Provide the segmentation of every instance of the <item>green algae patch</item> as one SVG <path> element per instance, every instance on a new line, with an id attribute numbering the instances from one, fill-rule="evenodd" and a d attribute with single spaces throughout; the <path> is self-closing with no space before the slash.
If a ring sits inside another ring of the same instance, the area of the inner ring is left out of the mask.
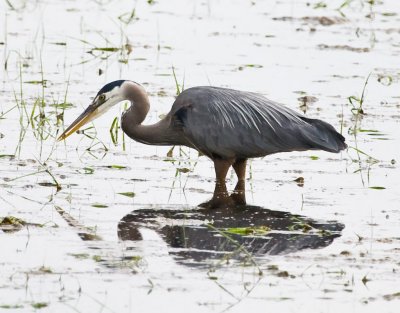
<path id="1" fill-rule="evenodd" d="M 261 236 L 266 234 L 272 230 L 269 227 L 265 226 L 259 226 L 257 227 L 246 227 L 228 228 L 223 231 L 230 234 L 240 235 L 243 236 L 247 236 L 251 235 L 256 236 Z"/>
<path id="2" fill-rule="evenodd" d="M 126 197 L 132 198 L 136 195 L 135 194 L 134 192 L 119 192 L 121 193 L 117 193 Z"/>
<path id="3" fill-rule="evenodd" d="M 35 309 L 40 309 L 44 308 L 48 306 L 48 303 L 42 302 L 38 302 L 36 303 L 32 303 L 31 306 Z"/>
<path id="4" fill-rule="evenodd" d="M 2 304 L 4 305 L 0 305 L 0 309 L 20 309 L 24 307 L 21 305 L 12 305 Z"/>

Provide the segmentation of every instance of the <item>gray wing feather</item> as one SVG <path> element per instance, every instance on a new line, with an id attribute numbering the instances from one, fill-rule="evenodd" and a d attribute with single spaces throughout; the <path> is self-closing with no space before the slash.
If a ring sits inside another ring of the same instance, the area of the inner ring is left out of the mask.
<path id="1" fill-rule="evenodd" d="M 337 153 L 345 147 L 344 138 L 329 124 L 319 120 L 309 119 L 286 107 L 270 100 L 259 94 L 215 87 L 195 87 L 186 90 L 178 96 L 172 108 L 171 113 L 180 122 L 184 135 L 191 146 L 210 156 L 245 158 L 263 156 L 277 152 L 300 151 L 311 149 L 320 149 Z"/>

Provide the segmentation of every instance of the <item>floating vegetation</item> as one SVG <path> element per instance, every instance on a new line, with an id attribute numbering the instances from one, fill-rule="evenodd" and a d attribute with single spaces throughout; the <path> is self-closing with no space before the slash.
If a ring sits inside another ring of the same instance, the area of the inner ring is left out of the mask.
<path id="1" fill-rule="evenodd" d="M 87 253 L 68 253 L 68 255 L 75 257 L 77 259 L 89 259 L 90 257 L 91 256 Z"/>
<path id="2" fill-rule="evenodd" d="M 110 169 L 115 169 L 119 170 L 128 169 L 128 167 L 126 166 L 121 165 L 117 165 L 113 164 L 115 165 L 111 165 L 105 166 Z"/>
<path id="3" fill-rule="evenodd" d="M 19 304 L 14 305 L 2 304 L 0 306 L 1 309 L 20 309 L 24 308 L 24 306 Z"/>
<path id="4" fill-rule="evenodd" d="M 5 217 L 0 217 L 0 230 L 2 230 L 4 232 L 12 232 L 20 230 L 26 223 L 25 221 L 19 218 L 12 216 L 7 216 Z"/>
<path id="5" fill-rule="evenodd" d="M 53 42 L 50 44 L 62 46 L 66 46 L 68 44 L 65 42 Z"/>
<path id="6" fill-rule="evenodd" d="M 133 192 L 119 192 L 118 194 L 131 198 L 133 198 L 135 195 L 135 193 Z"/>
<path id="7" fill-rule="evenodd" d="M 244 64 L 246 65 L 239 66 L 238 69 L 240 71 L 244 70 L 246 68 L 254 68 L 258 69 L 263 67 L 262 65 L 258 64 Z"/>
<path id="8" fill-rule="evenodd" d="M 95 262 L 99 262 L 103 261 L 102 257 L 99 255 L 93 255 L 92 258 Z"/>
<path id="9" fill-rule="evenodd" d="M 288 227 L 288 230 L 293 231 L 299 231 L 299 230 L 305 233 L 307 233 L 314 229 L 313 227 L 304 221 L 297 217 L 292 217 L 293 224 Z"/>
<path id="10" fill-rule="evenodd" d="M 223 229 L 221 230 L 227 233 L 244 236 L 261 236 L 265 235 L 271 231 L 271 230 L 272 229 L 267 226 L 256 226 L 258 227 L 252 226 L 254 227 L 243 227 L 229 228 Z"/>
<path id="11" fill-rule="evenodd" d="M 398 292 L 391 294 L 387 294 L 383 296 L 384 300 L 389 301 L 396 300 L 400 299 L 400 292 Z"/>
<path id="12" fill-rule="evenodd" d="M 319 9 L 328 7 L 327 6 L 327 4 L 325 2 L 321 1 L 316 3 L 313 5 L 314 10 L 315 9 Z"/>
<path id="13" fill-rule="evenodd" d="M 366 47 L 354 47 L 347 45 L 335 45 L 319 44 L 318 47 L 319 49 L 324 50 L 343 50 L 353 52 L 361 53 L 365 53 L 370 52 L 370 48 Z"/>
<path id="14" fill-rule="evenodd" d="M 106 208 L 109 206 L 104 204 L 99 203 L 95 203 L 91 205 L 92 207 L 99 208 Z"/>
<path id="15" fill-rule="evenodd" d="M 294 182 L 296 182 L 299 187 L 303 187 L 304 185 L 304 181 L 305 183 L 304 177 L 299 177 L 295 179 Z"/>
<path id="16" fill-rule="evenodd" d="M 280 271 L 275 274 L 277 277 L 288 278 L 290 276 L 288 272 L 289 271 Z"/>
<path id="17" fill-rule="evenodd" d="M 91 53 L 95 51 L 114 52 L 116 52 L 121 50 L 120 48 L 112 47 L 95 47 L 90 50 Z"/>
<path id="18" fill-rule="evenodd" d="M 39 182 L 38 184 L 39 186 L 48 187 L 53 187 L 57 188 L 60 186 L 56 184 L 51 182 Z"/>
<path id="19" fill-rule="evenodd" d="M 42 309 L 48 306 L 48 303 L 44 302 L 39 302 L 35 303 L 32 303 L 31 306 L 35 309 Z"/>
<path id="20" fill-rule="evenodd" d="M 380 140 L 389 140 L 388 135 L 379 131 L 380 130 L 367 129 L 363 129 L 359 128 L 357 131 L 360 133 L 363 133 L 369 136 L 373 139 Z"/>
<path id="21" fill-rule="evenodd" d="M 53 273 L 53 272 L 50 267 L 41 266 L 38 270 L 39 272 L 44 273 L 50 274 Z"/>
<path id="22" fill-rule="evenodd" d="M 181 173 L 187 173 L 191 171 L 189 168 L 177 168 L 177 171 Z"/>
<path id="23" fill-rule="evenodd" d="M 94 173 L 96 171 L 93 168 L 89 167 L 85 167 L 80 170 L 77 170 L 78 172 L 86 175 L 90 175 Z"/>
<path id="24" fill-rule="evenodd" d="M 278 21 L 299 21 L 315 25 L 330 26 L 347 22 L 347 19 L 340 17 L 315 16 L 307 16 L 299 18 L 291 16 L 285 16 L 281 17 L 274 17 L 273 20 Z M 322 6 L 318 7 L 322 9 Z"/>
<path id="25" fill-rule="evenodd" d="M 362 279 L 361 282 L 365 285 L 370 281 L 372 280 L 368 278 L 366 274 Z"/>

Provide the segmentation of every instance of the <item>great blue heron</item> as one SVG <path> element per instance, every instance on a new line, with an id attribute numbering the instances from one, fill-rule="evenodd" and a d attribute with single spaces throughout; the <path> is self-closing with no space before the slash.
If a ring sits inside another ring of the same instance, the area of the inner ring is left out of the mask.
<path id="1" fill-rule="evenodd" d="M 302 151 L 309 150 L 323 150 L 336 153 L 346 148 L 345 138 L 340 134 L 329 124 L 321 120 L 308 118 L 282 105 L 272 101 L 259 94 L 209 86 L 195 87 L 184 90 L 176 99 L 170 111 L 162 120 L 152 125 L 142 125 L 150 108 L 149 98 L 145 90 L 140 84 L 127 80 L 118 80 L 107 84 L 100 89 L 93 101 L 87 108 L 65 131 L 57 140 L 63 140 L 81 127 L 104 113 L 113 106 L 121 101 L 128 100 L 132 103 L 130 108 L 122 114 L 121 124 L 123 131 L 131 138 L 142 143 L 152 145 L 183 145 L 197 150 L 211 159 L 214 163 L 216 178 L 217 183 L 224 183 L 228 170 L 232 166 L 243 189 L 246 169 L 246 162 L 248 158 L 261 157 L 280 152 Z"/>

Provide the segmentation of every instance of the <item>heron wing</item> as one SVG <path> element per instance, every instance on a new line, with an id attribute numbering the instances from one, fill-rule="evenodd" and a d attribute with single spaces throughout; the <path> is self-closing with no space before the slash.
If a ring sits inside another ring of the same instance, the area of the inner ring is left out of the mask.
<path id="1" fill-rule="evenodd" d="M 225 158 L 233 157 L 238 158 L 245 158 L 263 156 L 279 152 L 298 151 L 313 149 L 320 149 L 337 153 L 345 147 L 344 138 L 328 123 L 315 119 L 309 119 L 286 107 L 270 100 L 259 94 L 215 87 L 195 87 L 186 90 L 177 98 L 172 108 L 171 113 L 180 124 L 183 132 L 190 145 L 209 156 L 213 157 L 217 156 Z"/>

